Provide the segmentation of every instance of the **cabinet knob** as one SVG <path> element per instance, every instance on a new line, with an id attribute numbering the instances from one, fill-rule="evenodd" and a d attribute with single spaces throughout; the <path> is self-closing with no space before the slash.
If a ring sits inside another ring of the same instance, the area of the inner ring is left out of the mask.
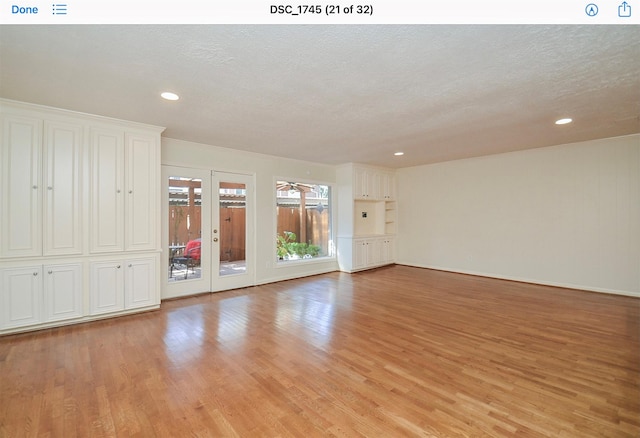
<path id="1" fill-rule="evenodd" d="M 53 187 L 52 186 L 48 186 L 48 190 L 53 190 Z"/>
<path id="2" fill-rule="evenodd" d="M 116 192 L 118 193 L 121 193 L 121 190 L 119 189 L 118 188 Z"/>
<path id="3" fill-rule="evenodd" d="M 121 267 L 121 265 L 117 265 L 117 269 L 120 269 Z"/>
<path id="4" fill-rule="evenodd" d="M 134 265 L 131 264 L 129 264 L 128 267 L 130 268 Z"/>
<path id="5" fill-rule="evenodd" d="M 38 186 L 37 185 L 33 185 L 32 187 L 34 190 L 38 188 Z"/>
<path id="6" fill-rule="evenodd" d="M 52 274 L 53 272 L 54 271 L 50 270 L 49 269 L 48 274 Z"/>
<path id="7" fill-rule="evenodd" d="M 133 192 L 133 190 L 129 190 L 129 192 L 127 193 L 132 194 Z"/>
<path id="8" fill-rule="evenodd" d="M 34 271 L 33 276 L 37 276 L 38 274 L 39 273 L 35 272 Z"/>

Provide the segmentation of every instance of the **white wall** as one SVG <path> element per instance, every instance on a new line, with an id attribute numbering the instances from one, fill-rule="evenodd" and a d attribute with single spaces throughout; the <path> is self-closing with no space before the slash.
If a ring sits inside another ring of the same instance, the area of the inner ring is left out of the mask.
<path id="1" fill-rule="evenodd" d="M 162 138 L 162 165 L 181 166 L 250 174 L 255 175 L 256 193 L 256 264 L 256 284 L 260 284 L 338 270 L 338 266 L 336 260 L 304 262 L 300 263 L 293 262 L 277 265 L 275 261 L 275 177 L 296 180 L 334 184 L 336 180 L 335 167 L 313 163 L 259 154 L 166 138 Z M 168 214 L 164 209 L 162 214 Z"/>
<path id="2" fill-rule="evenodd" d="M 605 292 L 612 292 L 640 296 L 640 135 L 633 135 L 408 168 L 398 170 L 399 208 L 398 261 L 403 264 Z"/>

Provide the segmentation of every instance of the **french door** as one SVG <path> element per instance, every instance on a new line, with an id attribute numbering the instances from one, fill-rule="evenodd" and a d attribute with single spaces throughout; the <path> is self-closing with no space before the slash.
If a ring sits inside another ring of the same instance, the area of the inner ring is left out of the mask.
<path id="1" fill-rule="evenodd" d="M 163 166 L 164 195 L 163 230 L 163 263 L 164 269 L 162 298 L 177 297 L 204 292 L 225 290 L 255 285 L 254 262 L 254 190 L 253 177 L 249 175 L 172 166 Z"/>
<path id="2" fill-rule="evenodd" d="M 212 186 L 213 200 L 211 204 L 212 236 L 212 276 L 211 291 L 225 290 L 249 286 L 255 284 L 253 249 L 254 245 L 253 176 L 214 171 L 212 177 Z"/>

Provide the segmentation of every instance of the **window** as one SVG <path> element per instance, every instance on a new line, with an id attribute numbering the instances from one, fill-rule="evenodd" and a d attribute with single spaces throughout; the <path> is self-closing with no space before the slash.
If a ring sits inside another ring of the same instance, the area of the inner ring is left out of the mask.
<path id="1" fill-rule="evenodd" d="M 312 184 L 279 180 L 276 184 L 277 236 L 276 252 L 278 261 L 303 260 L 329 256 L 333 255 L 331 228 L 331 189 L 329 185 Z"/>

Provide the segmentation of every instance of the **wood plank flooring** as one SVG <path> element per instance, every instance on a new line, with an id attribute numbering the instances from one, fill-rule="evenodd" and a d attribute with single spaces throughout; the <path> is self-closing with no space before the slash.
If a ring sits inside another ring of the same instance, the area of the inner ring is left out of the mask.
<path id="1" fill-rule="evenodd" d="M 640 437 L 640 299 L 539 286 L 400 266 L 395 266 L 357 274 L 332 273 L 308 278 L 166 302 L 157 312 L 0 338 L 0 437 L 325 437 Z"/>

